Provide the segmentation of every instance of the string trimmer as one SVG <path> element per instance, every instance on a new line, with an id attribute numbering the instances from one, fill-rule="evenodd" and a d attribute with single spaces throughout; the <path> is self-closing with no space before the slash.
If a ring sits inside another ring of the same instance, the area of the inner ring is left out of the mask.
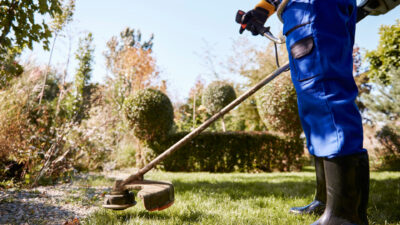
<path id="1" fill-rule="evenodd" d="M 130 207 L 136 204 L 134 195 L 128 191 L 133 190 L 139 190 L 138 196 L 143 199 L 145 207 L 148 211 L 162 210 L 167 208 L 173 204 L 174 200 L 174 188 L 171 182 L 166 182 L 144 180 L 143 176 L 167 157 L 197 136 L 214 122 L 229 112 L 279 75 L 289 69 L 289 64 L 287 63 L 280 67 L 277 58 L 278 69 L 273 72 L 224 108 L 201 125 L 172 146 L 134 174 L 123 180 L 117 180 L 114 185 L 111 193 L 105 196 L 104 208 L 116 210 L 122 210 Z M 367 0 L 362 2 L 358 9 L 358 15 L 357 22 L 361 20 L 368 15 L 378 15 L 383 14 L 389 11 L 399 4 L 400 0 Z M 270 32 L 269 27 L 260 27 L 259 33 L 268 38 L 276 44 L 282 44 L 284 41 L 276 37 Z M 244 12 L 240 10 L 237 15 L 236 22 L 241 23 Z M 282 3 L 289 1 L 283 0 Z M 245 27 L 246 23 L 241 25 Z"/>

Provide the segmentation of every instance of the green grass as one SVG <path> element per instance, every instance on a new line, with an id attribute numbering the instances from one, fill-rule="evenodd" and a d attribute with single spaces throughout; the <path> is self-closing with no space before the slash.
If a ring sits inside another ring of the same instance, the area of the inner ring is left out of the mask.
<path id="1" fill-rule="evenodd" d="M 313 200 L 314 192 L 314 172 L 245 174 L 241 173 L 221 174 L 199 173 L 173 173 L 155 172 L 148 175 L 146 179 L 165 180 L 172 181 L 175 187 L 175 204 L 167 210 L 156 212 L 147 212 L 140 201 L 138 205 L 124 211 L 112 211 L 101 209 L 83 220 L 83 224 L 233 224 L 297 224 L 310 224 L 316 220 L 318 216 L 300 216 L 288 214 L 289 207 L 307 204 Z M 372 172 L 371 177 L 370 203 L 368 209 L 370 224 L 400 224 L 400 172 Z"/>

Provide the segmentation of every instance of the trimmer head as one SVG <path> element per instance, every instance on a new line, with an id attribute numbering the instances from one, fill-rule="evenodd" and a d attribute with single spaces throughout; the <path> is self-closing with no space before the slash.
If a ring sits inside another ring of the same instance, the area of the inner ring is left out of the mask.
<path id="1" fill-rule="evenodd" d="M 174 202 L 174 188 L 172 183 L 168 182 L 150 181 L 146 180 L 136 181 L 132 183 L 125 185 L 126 190 L 122 191 L 112 191 L 111 194 L 105 196 L 103 207 L 107 209 L 118 210 L 123 210 L 135 205 L 136 205 L 134 194 L 129 192 L 128 190 L 139 190 L 138 195 L 143 201 L 145 206 L 146 210 L 151 211 L 160 211 L 165 209 L 171 206 Z"/>
<path id="2" fill-rule="evenodd" d="M 115 210 L 123 210 L 127 208 L 131 207 L 137 204 L 135 200 L 134 194 L 129 192 L 130 191 L 126 190 L 122 192 L 111 192 L 111 194 L 105 195 L 105 200 L 103 206 L 105 208 Z"/>

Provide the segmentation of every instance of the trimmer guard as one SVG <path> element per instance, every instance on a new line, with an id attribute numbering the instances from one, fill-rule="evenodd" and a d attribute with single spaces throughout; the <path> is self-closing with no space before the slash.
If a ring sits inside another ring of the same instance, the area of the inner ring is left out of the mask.
<path id="1" fill-rule="evenodd" d="M 139 190 L 138 195 L 143 201 L 145 206 L 146 210 L 151 211 L 157 211 L 163 210 L 171 206 L 174 202 L 174 188 L 171 182 L 159 181 L 141 180 L 143 181 L 135 181 L 131 183 L 124 186 L 126 190 L 123 192 L 113 192 L 109 195 L 104 196 L 106 197 L 103 207 L 109 209 L 118 210 L 122 210 L 130 207 L 135 205 L 136 203 L 134 200 L 133 194 L 127 190 Z"/>

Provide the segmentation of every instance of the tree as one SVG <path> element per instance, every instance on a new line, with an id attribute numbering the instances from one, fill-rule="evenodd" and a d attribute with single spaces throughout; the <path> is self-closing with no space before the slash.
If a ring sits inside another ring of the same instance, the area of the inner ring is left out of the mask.
<path id="1" fill-rule="evenodd" d="M 75 112 L 74 120 L 78 122 L 87 117 L 87 113 L 89 109 L 90 103 L 90 92 L 91 92 L 90 88 L 89 81 L 91 77 L 94 47 L 93 46 L 93 38 L 92 33 L 88 33 L 86 37 L 80 40 L 79 47 L 75 56 L 79 62 L 79 66 L 76 73 L 75 78 L 74 86 L 75 96 L 74 106 Z"/>
<path id="2" fill-rule="evenodd" d="M 400 100 L 400 20 L 397 20 L 395 25 L 387 26 L 382 26 L 380 29 L 380 39 L 379 44 L 376 50 L 371 51 L 366 54 L 366 58 L 370 65 L 370 69 L 367 73 L 370 78 L 370 91 L 361 95 L 362 100 L 367 108 L 379 119 L 385 121 L 394 121 L 399 119 L 400 113 L 400 108 L 398 103 Z M 383 117 L 379 117 L 379 115 L 383 115 Z"/>
<path id="3" fill-rule="evenodd" d="M 361 94 L 360 98 L 367 110 L 365 110 L 378 125 L 383 125 L 382 129 L 376 133 L 376 137 L 381 145 L 377 152 L 378 156 L 382 161 L 382 166 L 386 169 L 392 169 L 399 170 L 400 154 L 399 142 L 400 140 L 400 77 L 400 20 L 397 20 L 395 25 L 389 26 L 382 26 L 380 29 L 380 39 L 379 44 L 376 50 L 371 51 L 366 54 L 366 58 L 370 65 L 370 71 L 365 73 L 370 79 L 366 79 L 368 90 Z"/>
<path id="4" fill-rule="evenodd" d="M 184 103 L 178 103 L 175 108 L 175 124 L 178 132 L 189 131 L 194 129 L 206 120 L 209 116 L 206 111 L 204 106 L 202 106 L 202 98 L 204 89 L 204 85 L 205 85 L 203 80 L 199 78 L 191 89 L 188 97 Z"/>
<path id="5" fill-rule="evenodd" d="M 261 118 L 257 108 L 257 102 L 254 96 L 248 99 L 239 105 L 237 109 L 232 112 L 232 116 L 227 118 L 227 120 L 230 119 L 227 124 L 228 127 L 233 130 L 244 131 L 262 131 L 266 130 L 265 126 Z"/>
<path id="6" fill-rule="evenodd" d="M 359 109 L 362 113 L 368 110 L 366 106 L 364 101 L 362 100 L 362 96 L 368 95 L 371 93 L 372 87 L 369 76 L 368 72 L 364 72 L 354 77 L 356 83 L 359 91 L 359 94 L 356 100 L 356 103 Z"/>
<path id="7" fill-rule="evenodd" d="M 153 44 L 153 34 L 148 41 L 142 41 L 142 35 L 140 31 L 135 32 L 132 28 L 127 28 L 120 33 L 120 39 L 114 36 L 107 43 L 108 50 L 105 53 L 107 69 L 113 74 L 116 79 L 121 81 L 126 92 L 127 95 L 135 92 L 135 91 L 147 88 L 151 86 L 153 81 L 157 78 L 158 74 L 155 63 L 156 63 L 151 51 Z"/>
<path id="8" fill-rule="evenodd" d="M 66 25 L 72 21 L 73 16 L 75 8 L 75 0 L 69 0 L 69 2 L 61 7 L 61 12 L 56 14 L 53 18 L 54 18 L 52 22 L 51 23 L 51 29 L 54 34 L 53 44 L 52 45 L 48 62 L 47 69 L 45 74 L 41 92 L 40 91 L 39 98 L 39 103 L 41 103 L 43 95 L 48 74 L 55 45 L 57 38 L 59 34 Z"/>
<path id="9" fill-rule="evenodd" d="M 398 122 L 393 122 L 400 120 L 400 104 L 399 106 L 400 98 L 400 69 L 396 70 L 393 70 L 386 73 L 386 77 L 392 83 L 389 85 L 385 85 L 382 83 L 377 83 L 373 84 L 373 91 L 367 94 L 363 94 L 361 97 L 362 101 L 368 110 L 374 114 L 375 118 L 379 119 L 382 122 L 390 123 L 396 127 L 398 126 Z M 396 128 L 397 129 L 400 133 L 400 129 Z"/>
<path id="10" fill-rule="evenodd" d="M 61 0 L 22 1 L 10 0 L 4 0 L 0 2 L 0 15 L 5 15 L 0 17 L 0 88 L 4 88 L 11 79 L 22 74 L 22 66 L 18 63 L 16 59 L 25 47 L 32 49 L 34 42 L 43 42 L 43 47 L 48 50 L 49 40 L 52 34 L 51 30 L 43 19 L 41 23 L 36 20 L 49 16 L 50 18 L 54 18 L 62 12 L 61 5 Z"/>
<path id="11" fill-rule="evenodd" d="M 0 15 L 6 15 L 0 17 L 0 60 L 2 62 L 3 55 L 7 53 L 8 49 L 16 47 L 24 48 L 25 47 L 32 49 L 34 42 L 43 42 L 43 47 L 48 50 L 49 40 L 52 34 L 49 26 L 42 19 L 41 23 L 36 22 L 36 19 L 47 16 L 53 18 L 58 14 L 62 13 L 60 0 L 19 1 L 13 0 L 2 0 L 0 3 Z"/>
<path id="12" fill-rule="evenodd" d="M 20 50 L 17 48 L 13 49 L 8 49 L 7 54 L 4 55 L 2 59 L 0 59 L 0 89 L 4 88 L 9 84 L 10 80 L 21 75 L 23 71 L 23 67 L 16 61 L 17 56 L 20 54 Z"/>
<path id="13" fill-rule="evenodd" d="M 353 75 L 356 76 L 360 75 L 362 72 L 362 58 L 360 50 L 360 46 L 359 48 L 356 44 L 353 49 Z"/>
<path id="14" fill-rule="evenodd" d="M 397 20 L 395 24 L 386 26 L 381 26 L 380 31 L 380 39 L 379 44 L 376 50 L 371 51 L 366 54 L 366 58 L 370 65 L 369 77 L 375 81 L 379 81 L 385 85 L 390 84 L 392 81 L 389 75 L 393 69 L 396 70 L 400 67 L 400 20 Z"/>
<path id="15" fill-rule="evenodd" d="M 91 76 L 94 46 L 93 48 L 93 37 L 91 33 L 88 33 L 86 37 L 80 39 L 79 46 L 75 56 L 78 61 L 78 66 L 75 77 L 75 80 L 72 86 L 73 91 L 68 93 L 67 98 L 60 100 L 58 98 L 62 98 L 59 87 L 60 86 L 60 80 L 59 78 L 55 84 L 58 90 L 53 94 L 55 98 L 51 100 L 51 115 L 51 124 L 53 139 L 50 146 L 46 148 L 46 155 L 43 165 L 40 170 L 39 175 L 35 177 L 34 185 L 46 174 L 52 174 L 58 164 L 62 162 L 74 159 L 75 155 L 73 154 L 82 153 L 86 146 L 82 145 L 67 143 L 67 137 L 79 132 L 78 125 L 80 125 L 83 119 L 86 119 L 91 103 L 91 94 L 93 87 L 89 82 Z M 46 82 L 43 100 L 49 101 L 46 99 L 49 83 L 51 76 L 46 79 Z M 44 103 L 38 103 L 40 107 L 44 107 L 47 103 L 44 101 Z M 73 142 L 83 143 L 77 137 Z M 47 69 L 43 77 L 47 77 Z M 55 103 L 57 103 L 57 109 L 55 109 Z M 61 110 L 59 110 L 59 103 L 60 105 Z M 82 134 L 78 136 L 81 138 Z"/>
<path id="16" fill-rule="evenodd" d="M 69 0 L 69 2 L 61 6 L 61 12 L 54 15 L 53 20 L 52 22 L 51 20 L 50 27 L 53 33 L 55 33 L 55 38 L 65 27 L 65 26 L 71 22 L 72 22 L 75 9 L 75 0 Z M 64 1 L 66 0 L 62 0 Z"/>

